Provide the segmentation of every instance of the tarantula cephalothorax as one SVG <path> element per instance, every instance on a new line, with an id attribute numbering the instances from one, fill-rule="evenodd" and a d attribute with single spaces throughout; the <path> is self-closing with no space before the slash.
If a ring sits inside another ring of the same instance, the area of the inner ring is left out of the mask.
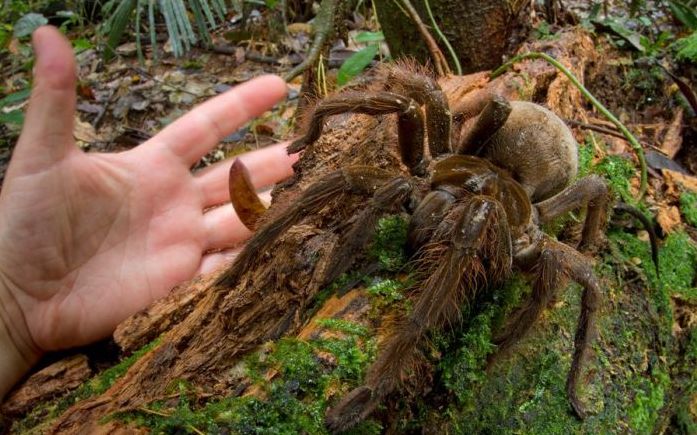
<path id="1" fill-rule="evenodd" d="M 529 102 L 510 102 L 498 97 L 489 98 L 472 126 L 462 135 L 454 131 L 446 98 L 435 80 L 423 72 L 398 66 L 386 69 L 382 91 L 344 91 L 319 102 L 310 116 L 307 133 L 290 145 L 289 152 L 298 152 L 320 137 L 325 117 L 348 112 L 376 115 L 397 114 L 399 154 L 410 175 L 364 166 L 347 167 L 329 174 L 306 189 L 295 203 L 274 220 L 263 226 L 218 283 L 232 286 L 252 264 L 252 257 L 307 214 L 319 211 L 337 195 L 351 191 L 370 198 L 335 250 L 323 278 L 326 284 L 348 269 L 372 237 L 377 219 L 397 204 L 412 212 L 408 230 L 408 244 L 417 267 L 412 311 L 396 320 L 379 346 L 377 359 L 368 370 L 364 385 L 353 390 L 327 412 L 326 421 L 331 430 L 344 430 L 368 416 L 382 399 L 397 387 L 400 379 L 416 360 L 418 346 L 429 330 L 458 322 L 461 304 L 510 275 L 514 267 L 534 272 L 533 291 L 528 301 L 513 314 L 495 341 L 501 350 L 516 342 L 533 324 L 567 277 L 583 285 L 582 309 L 575 338 L 575 349 L 566 389 L 573 411 L 582 418 L 585 413 L 576 393 L 582 361 L 589 348 L 600 289 L 589 262 L 575 249 L 553 239 L 542 232 L 538 227 L 573 209 L 588 206 L 579 249 L 588 249 L 598 239 L 607 206 L 607 188 L 601 177 L 589 176 L 571 183 L 577 172 L 577 146 L 568 128 L 551 111 Z M 232 200 L 243 221 L 253 227 L 263 207 L 239 196 L 245 174 L 238 164 L 231 171 Z"/>

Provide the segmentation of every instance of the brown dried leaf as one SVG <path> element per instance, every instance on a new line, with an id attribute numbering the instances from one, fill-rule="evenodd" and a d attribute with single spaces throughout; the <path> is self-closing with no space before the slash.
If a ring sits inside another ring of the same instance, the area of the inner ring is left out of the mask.
<path id="1" fill-rule="evenodd" d="M 77 90 L 78 96 L 89 100 L 94 101 L 95 99 L 94 91 L 92 87 L 89 83 L 81 81 L 82 82 L 79 82 L 77 86 Z"/>
<path id="2" fill-rule="evenodd" d="M 672 160 L 681 148 L 682 142 L 682 135 L 681 135 L 684 111 L 682 108 L 678 108 L 673 119 L 667 129 L 662 143 L 660 149 Z"/>
<path id="3" fill-rule="evenodd" d="M 104 141 L 103 140 L 100 135 L 98 135 L 94 127 L 90 123 L 82 121 L 76 115 L 74 130 L 73 134 L 76 141 L 81 142 L 87 144 Z"/>
<path id="4" fill-rule="evenodd" d="M 287 30 L 290 35 L 294 36 L 303 33 L 309 35 L 313 33 L 313 26 L 308 23 L 291 23 L 287 25 Z"/>
<path id="5" fill-rule="evenodd" d="M 256 134 L 268 136 L 274 136 L 275 132 L 278 127 L 278 123 L 272 121 L 258 124 L 254 125 L 254 131 Z"/>
<path id="6" fill-rule="evenodd" d="M 21 44 L 17 38 L 12 38 L 10 42 L 7 47 L 7 49 L 12 55 L 19 56 L 20 52 Z"/>

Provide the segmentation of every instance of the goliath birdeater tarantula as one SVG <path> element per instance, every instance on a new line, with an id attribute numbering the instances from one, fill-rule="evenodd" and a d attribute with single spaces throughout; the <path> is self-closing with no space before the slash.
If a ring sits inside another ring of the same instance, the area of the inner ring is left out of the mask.
<path id="1" fill-rule="evenodd" d="M 363 386 L 354 389 L 327 413 L 326 422 L 331 430 L 344 430 L 368 416 L 382 399 L 397 387 L 406 370 L 412 366 L 427 331 L 458 323 L 462 304 L 507 278 L 515 268 L 534 272 L 533 290 L 528 300 L 511 317 L 494 342 L 503 350 L 521 338 L 553 298 L 555 292 L 569 277 L 583 286 L 582 307 L 575 338 L 575 348 L 566 388 L 571 407 L 580 418 L 586 414 L 576 394 L 582 363 L 589 348 L 601 288 L 587 259 L 575 249 L 544 234 L 538 227 L 572 210 L 587 206 L 579 250 L 589 249 L 597 240 L 605 220 L 608 198 L 606 183 L 598 176 L 588 176 L 574 181 L 577 173 L 577 145 L 566 125 L 549 110 L 529 102 L 510 102 L 495 96 L 488 98 L 472 127 L 462 134 L 455 132 L 446 98 L 435 80 L 423 71 L 398 65 L 383 70 L 381 90 L 348 90 L 321 100 L 309 116 L 307 133 L 288 147 L 291 153 L 299 152 L 320 138 L 325 117 L 350 112 L 377 116 L 396 114 L 399 154 L 409 173 L 394 173 L 368 166 L 351 166 L 330 173 L 306 189 L 291 207 L 259 230 L 218 283 L 233 286 L 260 252 L 305 215 L 318 212 L 336 196 L 348 192 L 365 195 L 368 200 L 342 238 L 323 279 L 329 282 L 348 269 L 374 234 L 376 221 L 391 208 L 400 204 L 411 213 L 408 229 L 408 245 L 417 271 L 411 294 L 416 294 L 411 312 L 396 320 L 379 346 L 377 360 L 370 366 Z M 240 193 L 245 170 L 236 164 L 231 171 L 231 199 L 243 221 L 253 228 L 264 207 Z"/>

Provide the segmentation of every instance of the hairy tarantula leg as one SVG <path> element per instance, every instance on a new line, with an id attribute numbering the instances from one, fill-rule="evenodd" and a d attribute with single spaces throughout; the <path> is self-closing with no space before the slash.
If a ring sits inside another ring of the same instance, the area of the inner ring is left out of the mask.
<path id="1" fill-rule="evenodd" d="M 590 347 L 596 314 L 599 305 L 600 287 L 591 266 L 583 256 L 573 249 L 561 243 L 545 237 L 537 271 L 537 277 L 533 285 L 533 291 L 527 303 L 512 315 L 502 333 L 495 337 L 494 342 L 499 348 L 497 352 L 505 351 L 526 334 L 557 291 L 563 284 L 567 276 L 584 287 L 581 304 L 581 311 L 574 340 L 575 348 L 571 366 L 567 379 L 566 389 L 570 404 L 576 416 L 583 419 L 587 414 L 577 395 L 576 390 L 584 360 Z"/>
<path id="2" fill-rule="evenodd" d="M 288 229 L 306 216 L 317 212 L 338 195 L 350 192 L 365 194 L 371 194 L 393 176 L 390 172 L 366 166 L 356 166 L 336 171 L 327 175 L 320 181 L 308 187 L 293 204 L 276 219 L 262 226 L 246 245 L 237 257 L 231 267 L 217 279 L 214 285 L 222 289 L 229 288 L 237 284 L 240 278 L 253 264 L 255 258 L 262 258 L 269 245 Z"/>
<path id="3" fill-rule="evenodd" d="M 468 201 L 454 208 L 439 227 L 432 243 L 424 247 L 420 261 L 433 272 L 418 286 L 420 293 L 409 316 L 396 322 L 382 343 L 377 359 L 368 370 L 365 385 L 355 389 L 343 398 L 337 406 L 328 410 L 325 421 L 329 429 L 336 432 L 348 429 L 369 415 L 386 395 L 396 388 L 404 370 L 414 365 L 418 357 L 417 347 L 429 329 L 459 322 L 460 306 L 465 299 L 473 297 L 476 290 L 486 284 L 483 259 L 487 259 L 487 265 L 505 275 L 511 270 L 511 248 L 505 212 L 501 204 L 489 197 L 475 196 Z M 506 249 L 501 249 L 500 238 L 509 240 Z"/>
<path id="4" fill-rule="evenodd" d="M 240 159 L 235 159 L 230 169 L 229 176 L 229 190 L 231 202 L 234 209 L 241 221 L 249 230 L 254 231 L 259 220 L 266 211 L 266 207 L 257 194 L 250 179 L 249 173 L 246 167 Z"/>
<path id="5" fill-rule="evenodd" d="M 452 153 L 451 138 L 451 130 L 452 118 L 447 99 L 444 93 L 435 79 L 422 67 L 414 62 L 401 61 L 396 65 L 388 67 L 387 82 L 389 89 L 399 94 L 404 94 L 425 106 L 426 130 L 428 137 L 428 146 L 432 159 L 442 154 Z"/>
<path id="6" fill-rule="evenodd" d="M 494 94 L 484 107 L 471 130 L 466 135 L 462 140 L 457 150 L 458 154 L 478 155 L 479 153 L 489 140 L 505 123 L 512 109 L 510 103 L 504 98 Z"/>
<path id="7" fill-rule="evenodd" d="M 362 251 L 364 246 L 372 239 L 376 229 L 378 219 L 396 204 L 405 202 L 414 189 L 412 185 L 406 177 L 395 177 L 376 190 L 366 207 L 357 217 L 349 229 L 341 238 L 336 248 L 331 254 L 331 259 L 319 281 L 320 288 L 333 281 L 350 268 L 357 256 Z"/>
<path id="8" fill-rule="evenodd" d="M 578 180 L 572 185 L 550 198 L 533 205 L 537 211 L 540 224 L 544 224 L 570 211 L 587 205 L 587 212 L 579 247 L 579 251 L 585 251 L 591 248 L 599 239 L 602 226 L 604 225 L 608 200 L 608 190 L 606 182 L 600 176 L 592 175 Z"/>
<path id="9" fill-rule="evenodd" d="M 325 117 L 345 113 L 358 113 L 372 115 L 381 115 L 394 113 L 398 114 L 398 136 L 401 159 L 413 175 L 422 175 L 426 172 L 423 166 L 424 144 L 424 124 L 422 111 L 417 102 L 410 98 L 389 92 L 364 93 L 355 91 L 342 93 L 325 98 L 315 108 L 313 113 L 308 117 L 309 125 L 305 135 L 291 143 L 288 148 L 288 154 L 299 152 L 319 138 L 321 134 Z"/>

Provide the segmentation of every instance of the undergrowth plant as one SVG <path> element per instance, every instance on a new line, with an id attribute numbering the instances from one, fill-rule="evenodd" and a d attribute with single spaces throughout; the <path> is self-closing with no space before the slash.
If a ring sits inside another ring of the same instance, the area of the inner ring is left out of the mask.
<path id="1" fill-rule="evenodd" d="M 224 22 L 228 8 L 224 0 L 125 0 L 121 1 L 111 0 L 104 5 L 104 15 L 109 17 L 104 24 L 102 31 L 107 37 L 106 49 L 104 54 L 107 61 L 115 55 L 115 48 L 121 40 L 130 23 L 134 23 L 136 39 L 136 44 L 139 55 L 142 60 L 142 51 L 141 30 L 145 28 L 149 37 L 155 59 L 157 52 L 156 28 L 158 15 L 163 17 L 172 47 L 173 53 L 177 57 L 182 55 L 200 40 L 205 44 L 211 43 L 210 31 L 217 27 L 219 23 Z"/>

